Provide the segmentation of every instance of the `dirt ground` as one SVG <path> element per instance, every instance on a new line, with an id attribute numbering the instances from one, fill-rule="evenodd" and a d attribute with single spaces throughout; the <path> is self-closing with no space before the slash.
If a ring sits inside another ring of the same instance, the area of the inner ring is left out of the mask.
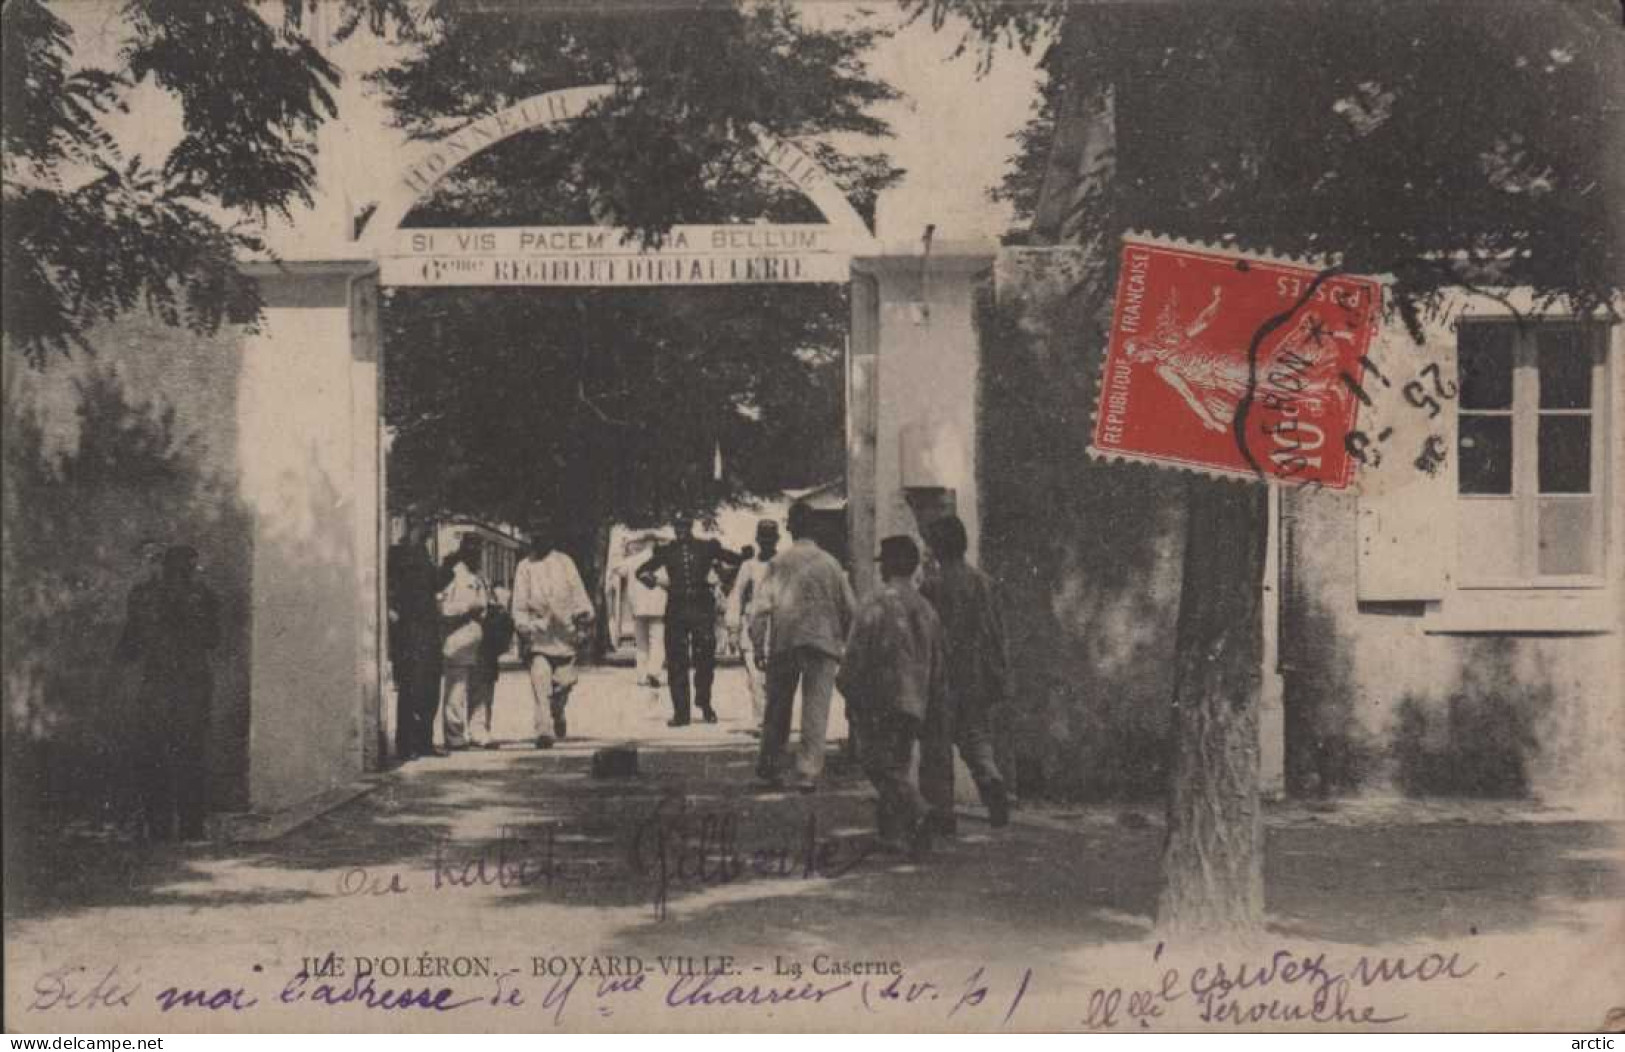
<path id="1" fill-rule="evenodd" d="M 499 687 L 496 730 L 507 748 L 414 761 L 381 778 L 376 789 L 272 842 L 166 847 L 59 837 L 8 863 L 6 1024 L 9 1031 L 184 1030 L 888 1029 L 1225 1028 L 1284 1026 L 1435 1028 L 1486 1025 L 1594 1029 L 1625 996 L 1625 899 L 1616 826 L 1492 807 L 1366 814 L 1354 821 L 1283 808 L 1268 823 L 1266 882 L 1269 931 L 1232 950 L 1159 945 L 1151 935 L 1160 833 L 1155 818 L 1109 810 L 1036 813 L 1002 831 L 965 817 L 958 840 L 921 863 L 873 851 L 871 789 L 856 772 L 837 770 L 814 796 L 756 791 L 742 671 L 719 674 L 719 725 L 666 729 L 667 703 L 619 668 L 588 671 L 571 706 L 572 739 L 552 751 L 530 749 L 528 684 L 510 672 Z M 591 752 L 620 741 L 639 745 L 640 777 L 629 781 L 590 778 Z M 1272 965 L 1249 982 L 1213 988 L 1213 976 Z M 1320 962 L 1290 979 L 1282 961 Z"/>

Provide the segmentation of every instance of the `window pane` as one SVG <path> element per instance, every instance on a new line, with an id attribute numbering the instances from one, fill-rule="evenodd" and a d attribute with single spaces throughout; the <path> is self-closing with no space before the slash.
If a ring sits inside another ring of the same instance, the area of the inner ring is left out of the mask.
<path id="1" fill-rule="evenodd" d="M 1539 421 L 1538 450 L 1539 492 L 1544 493 L 1590 493 L 1591 444 L 1591 420 L 1589 416 L 1542 414 Z"/>
<path id="2" fill-rule="evenodd" d="M 1589 408 L 1591 403 L 1591 355 L 1576 326 L 1551 326 L 1540 329 L 1537 334 L 1539 355 L 1540 407 L 1544 409 L 1568 409 Z"/>
<path id="3" fill-rule="evenodd" d="M 1507 409 L 1511 407 L 1513 394 L 1513 350 L 1514 326 L 1502 324 L 1463 324 L 1458 331 L 1459 369 L 1461 380 L 1461 407 L 1468 409 Z"/>
<path id="4" fill-rule="evenodd" d="M 1459 556 L 1463 579 L 1467 581 L 1514 578 L 1522 576 L 1518 555 L 1519 541 L 1517 502 L 1509 498 L 1501 500 L 1476 500 L 1459 502 Z"/>
<path id="5" fill-rule="evenodd" d="M 1543 499 L 1539 503 L 1539 545 L 1538 572 L 1543 575 L 1591 574 L 1597 573 L 1596 560 L 1594 498 Z"/>
<path id="6" fill-rule="evenodd" d="M 1463 414 L 1459 419 L 1458 482 L 1459 493 L 1509 495 L 1512 491 L 1512 419 L 1505 416 L 1488 417 Z"/>

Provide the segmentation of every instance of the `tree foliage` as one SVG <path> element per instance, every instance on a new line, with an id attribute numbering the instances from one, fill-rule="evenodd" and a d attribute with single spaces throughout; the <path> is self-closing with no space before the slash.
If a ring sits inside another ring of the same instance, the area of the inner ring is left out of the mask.
<path id="1" fill-rule="evenodd" d="M 1625 62 L 1625 32 L 1596 5 L 1572 0 L 1492 5 L 1366 0 L 1334 10 L 1309 4 L 1288 19 L 1273 5 L 1124 5 L 1089 15 L 1090 28 L 1046 56 L 1050 76 L 1038 114 L 1018 135 L 1019 150 L 1000 193 L 1031 221 L 1061 107 L 1111 87 L 1116 116 L 1115 182 L 1110 202 L 1089 201 L 1091 227 L 1148 229 L 1211 241 L 1339 260 L 1347 271 L 1394 275 L 1400 305 L 1408 309 L 1445 284 L 1522 285 L 1544 298 L 1568 297 L 1582 308 L 1607 303 L 1625 268 L 1625 251 L 1609 221 L 1604 184 L 1613 114 L 1598 94 Z"/>
<path id="2" fill-rule="evenodd" d="M 386 309 L 386 417 L 397 432 L 391 460 L 391 499 L 397 506 L 519 520 L 543 511 L 598 526 L 614 519 L 643 522 L 678 508 L 697 510 L 731 498 L 824 481 L 843 470 L 841 355 L 846 313 L 844 290 L 829 287 L 745 286 L 672 290 L 531 290 L 395 293 Z M 610 6 L 585 11 L 443 4 L 429 8 L 418 54 L 377 74 L 402 127 L 422 138 L 444 135 L 468 120 L 551 89 L 611 82 L 621 90 L 581 120 L 513 137 L 466 161 L 410 214 L 406 226 L 593 222 L 633 229 L 656 241 L 673 224 L 754 220 L 819 221 L 817 210 L 755 154 L 755 128 L 793 142 L 820 160 L 862 212 L 901 174 L 882 153 L 855 148 L 889 131 L 869 110 L 896 93 L 867 72 L 866 55 L 881 33 L 862 24 L 811 26 L 787 3 Z M 724 469 L 713 477 L 718 448 Z"/>
<path id="3" fill-rule="evenodd" d="M 1054 35 L 1044 64 L 1050 78 L 1033 118 L 1017 135 L 1018 154 L 997 195 L 1014 203 L 1030 237 L 1086 246 L 1090 255 L 1077 296 L 1098 325 L 1109 305 L 1119 235 L 1135 228 L 1222 245 L 1334 259 L 1345 270 L 1393 276 L 1396 304 L 1415 332 L 1418 312 L 1445 286 L 1529 287 L 1540 301 L 1563 299 L 1575 310 L 1611 309 L 1625 270 L 1617 112 L 1608 103 L 1624 87 L 1625 39 L 1616 10 L 1583 0 L 1511 4 L 1363 0 L 1341 3 L 1060 3 L 1011 10 L 970 0 L 904 0 L 943 25 L 962 15 L 985 45 L 1040 39 L 1036 18 Z M 1187 549 L 1174 654 L 1172 770 L 1158 922 L 1165 933 L 1203 936 L 1252 928 L 1262 921 L 1262 830 L 1259 816 L 1257 716 L 1265 507 L 1261 491 L 1235 491 L 1233 484 L 1197 479 L 1187 484 Z"/>
<path id="4" fill-rule="evenodd" d="M 881 153 L 853 149 L 855 137 L 884 137 L 890 130 L 870 109 L 896 96 L 892 88 L 868 74 L 865 55 L 885 31 L 869 24 L 810 27 L 789 3 L 710 0 L 699 4 L 613 4 L 576 9 L 432 4 L 421 28 L 427 43 L 416 56 L 375 75 L 388 94 L 402 127 L 418 137 L 438 137 L 481 115 L 547 90 L 610 83 L 619 89 L 584 120 L 517 138 L 470 161 L 443 195 L 421 211 L 433 216 L 472 206 L 493 222 L 517 208 L 525 221 L 597 221 L 657 234 L 672 224 L 763 217 L 816 221 L 817 214 L 755 155 L 753 128 L 763 129 L 813 152 L 862 211 L 871 215 L 875 195 L 900 175 Z"/>
<path id="5" fill-rule="evenodd" d="M 298 30 L 299 2 L 289 0 L 283 25 L 271 25 L 248 0 L 202 4 L 184 0 L 129 0 L 120 9 L 124 41 L 105 69 L 76 55 L 74 29 L 40 0 L 10 0 L 0 14 L 4 40 L 4 288 L 4 331 L 36 366 L 86 344 L 85 333 L 96 320 L 144 306 L 170 323 L 209 332 L 229 317 L 254 318 L 260 308 L 256 288 L 233 264 L 239 254 L 260 250 L 255 224 L 269 212 L 284 212 L 294 203 L 309 200 L 314 174 L 314 132 L 332 114 L 339 73 Z M 162 159 L 125 155 L 109 126 L 134 88 L 149 82 L 178 102 L 182 124 L 176 145 Z M 403 0 L 344 0 L 340 26 L 379 25 L 408 16 Z"/>
<path id="6" fill-rule="evenodd" d="M 392 498 L 423 510 L 483 514 L 501 521 L 528 522 L 539 516 L 593 527 L 611 521 L 650 523 L 678 510 L 702 510 L 725 498 L 824 481 L 842 470 L 840 336 L 845 327 L 843 293 L 826 287 L 745 286 L 671 290 L 464 290 L 452 295 L 430 290 L 397 290 L 386 312 L 386 394 L 395 428 L 391 453 Z M 800 345 L 762 339 L 773 330 L 794 333 Z M 723 477 L 713 477 L 719 448 Z"/>

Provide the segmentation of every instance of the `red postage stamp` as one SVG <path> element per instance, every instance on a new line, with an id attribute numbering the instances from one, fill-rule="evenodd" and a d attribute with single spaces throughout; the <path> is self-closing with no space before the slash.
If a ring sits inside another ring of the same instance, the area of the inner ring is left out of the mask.
<path id="1" fill-rule="evenodd" d="M 1326 276 L 1308 266 L 1146 238 L 1125 238 L 1108 351 L 1102 374 L 1090 451 L 1097 456 L 1175 465 L 1208 473 L 1341 489 L 1349 484 L 1354 465 L 1344 440 L 1354 430 L 1365 358 L 1380 317 L 1381 285 L 1373 279 L 1341 274 Z"/>

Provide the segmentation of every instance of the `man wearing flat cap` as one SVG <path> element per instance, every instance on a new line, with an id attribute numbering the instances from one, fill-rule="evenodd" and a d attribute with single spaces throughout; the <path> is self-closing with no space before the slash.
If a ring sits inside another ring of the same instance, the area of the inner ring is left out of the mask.
<path id="1" fill-rule="evenodd" d="M 933 828 L 928 819 L 928 805 L 909 773 L 913 749 L 927 723 L 948 704 L 947 669 L 943 631 L 936 612 L 914 587 L 913 578 L 921 560 L 917 544 L 905 535 L 883 539 L 880 557 L 882 584 L 861 606 L 845 649 L 845 658 L 836 681 L 859 733 L 865 770 L 879 795 L 878 812 L 879 837 L 882 848 L 922 853 L 929 848 Z"/>

